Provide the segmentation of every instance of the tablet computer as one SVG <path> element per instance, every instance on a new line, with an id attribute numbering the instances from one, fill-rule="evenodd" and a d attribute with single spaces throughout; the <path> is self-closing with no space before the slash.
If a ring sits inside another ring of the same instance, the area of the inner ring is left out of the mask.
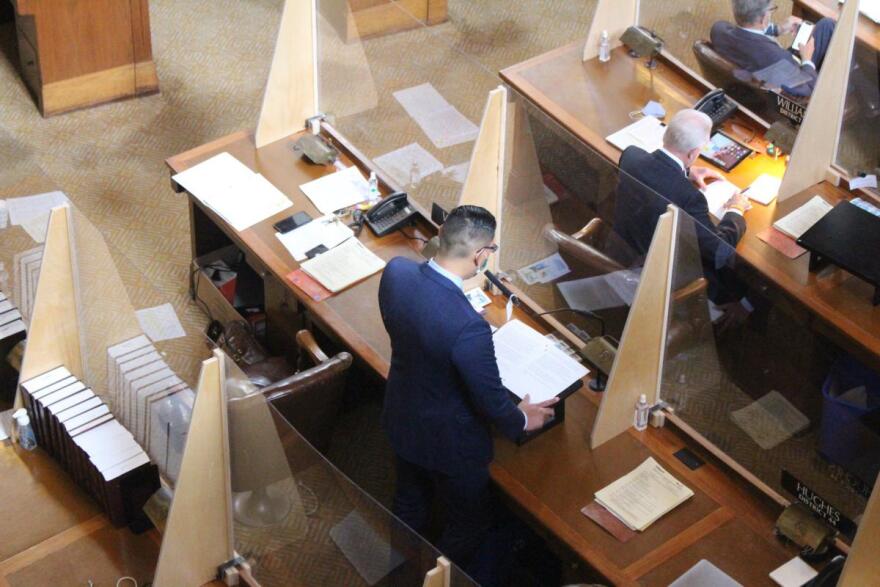
<path id="1" fill-rule="evenodd" d="M 753 153 L 752 149 L 733 140 L 733 139 L 721 132 L 716 132 L 711 136 L 710 141 L 701 151 L 701 157 L 713 164 L 728 172 L 730 171 L 743 160 Z"/>

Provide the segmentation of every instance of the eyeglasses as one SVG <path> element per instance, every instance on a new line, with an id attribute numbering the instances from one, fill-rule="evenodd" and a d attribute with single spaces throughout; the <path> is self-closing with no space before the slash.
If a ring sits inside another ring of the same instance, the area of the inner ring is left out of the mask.
<path id="1" fill-rule="evenodd" d="M 486 246 L 482 247 L 476 251 L 476 254 L 480 254 L 482 251 L 487 250 L 491 253 L 496 253 L 499 249 L 500 248 L 498 244 L 493 244 Z"/>
<path id="2" fill-rule="evenodd" d="M 766 12 L 773 12 L 777 10 L 778 9 L 778 5 L 773 4 L 775 5 L 770 5 L 766 10 Z"/>

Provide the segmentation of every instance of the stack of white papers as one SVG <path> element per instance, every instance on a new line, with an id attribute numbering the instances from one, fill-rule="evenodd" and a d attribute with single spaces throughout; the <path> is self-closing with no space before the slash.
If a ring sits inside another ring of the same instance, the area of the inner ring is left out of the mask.
<path id="1" fill-rule="evenodd" d="M 726 205 L 730 198 L 740 190 L 737 186 L 725 180 L 717 180 L 708 184 L 706 188 L 702 191 L 707 201 L 710 214 L 718 220 L 722 219 L 727 210 Z"/>
<path id="2" fill-rule="evenodd" d="M 610 143 L 619 149 L 624 150 L 630 146 L 637 146 L 648 152 L 652 152 L 662 147 L 662 141 L 666 128 L 664 124 L 658 119 L 652 116 L 646 116 L 605 138 Z"/>
<path id="3" fill-rule="evenodd" d="M 776 177 L 766 174 L 761 174 L 743 193 L 750 199 L 758 202 L 763 205 L 768 205 L 777 197 L 779 189 L 781 185 L 781 178 Z"/>
<path id="4" fill-rule="evenodd" d="M 437 148 L 443 148 L 475 140 L 480 129 L 453 106 L 428 82 L 417 86 L 395 92 L 393 95 Z"/>
<path id="5" fill-rule="evenodd" d="M 595 493 L 595 500 L 633 531 L 643 531 L 658 519 L 694 495 L 692 491 L 670 474 L 650 456 L 633 471 Z"/>
<path id="6" fill-rule="evenodd" d="M 374 254 L 356 239 L 350 238 L 340 245 L 312 259 L 302 263 L 301 268 L 330 292 L 336 293 L 363 279 L 385 268 L 385 261 Z"/>
<path id="7" fill-rule="evenodd" d="M 261 175 L 253 172 L 229 153 L 223 152 L 187 170 L 173 176 L 174 181 L 183 186 L 186 190 L 219 215 L 237 231 L 241 231 L 292 206 L 290 199 Z"/>
<path id="8" fill-rule="evenodd" d="M 790 237 L 796 240 L 800 237 L 833 208 L 833 206 L 825 201 L 821 196 L 816 195 L 805 204 L 774 223 L 773 227 Z"/>
<path id="9" fill-rule="evenodd" d="M 360 172 L 357 167 L 352 166 L 343 170 L 329 174 L 300 186 L 301 191 L 305 194 L 316 208 L 323 214 L 329 214 L 341 209 L 349 207 L 369 199 L 370 195 L 370 188 L 368 183 Z"/>
<path id="10" fill-rule="evenodd" d="M 328 249 L 332 249 L 353 236 L 353 232 L 348 226 L 332 215 L 325 215 L 284 234 L 276 233 L 277 237 L 296 261 L 301 262 L 307 258 L 306 253 L 322 244 Z"/>
<path id="11" fill-rule="evenodd" d="M 496 358 L 502 382 L 511 392 L 521 399 L 528 395 L 533 403 L 541 402 L 555 397 L 588 374 L 588 370 L 561 350 L 550 340 L 520 321 L 515 319 L 508 322 L 494 333 L 493 338 Z"/>

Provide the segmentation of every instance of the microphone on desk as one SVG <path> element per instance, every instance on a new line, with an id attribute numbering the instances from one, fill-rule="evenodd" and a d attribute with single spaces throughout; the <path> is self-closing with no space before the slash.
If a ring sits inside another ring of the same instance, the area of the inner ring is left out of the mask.
<path id="1" fill-rule="evenodd" d="M 489 281 L 504 295 L 509 298 L 512 303 L 516 305 L 520 305 L 520 300 L 510 289 L 506 287 L 500 279 L 490 271 L 486 270 L 484 274 Z"/>

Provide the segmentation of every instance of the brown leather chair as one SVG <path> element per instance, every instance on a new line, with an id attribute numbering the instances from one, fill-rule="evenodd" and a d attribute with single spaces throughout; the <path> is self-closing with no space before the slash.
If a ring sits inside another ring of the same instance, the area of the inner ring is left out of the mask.
<path id="1" fill-rule="evenodd" d="M 703 77 L 715 87 L 724 89 L 729 96 L 756 114 L 772 122 L 782 117 L 770 106 L 772 97 L 768 90 L 763 87 L 762 82 L 754 78 L 750 72 L 740 68 L 715 51 L 711 43 L 704 40 L 697 40 L 692 47 Z"/>
<path id="2" fill-rule="evenodd" d="M 318 346 L 312 334 L 306 330 L 300 330 L 296 336 L 300 351 L 299 372 L 264 387 L 261 391 L 266 398 L 297 431 L 316 448 L 323 452 L 329 447 L 334 426 L 342 404 L 347 372 L 352 363 L 352 356 L 345 351 L 329 358 Z"/>
<path id="3" fill-rule="evenodd" d="M 248 377 L 253 384 L 260 388 L 263 395 L 305 439 L 322 452 L 328 448 L 333 429 L 343 398 L 346 374 L 352 363 L 352 356 L 345 351 L 330 358 L 321 350 L 311 333 L 307 330 L 300 330 L 296 336 L 298 351 L 297 365 L 291 365 L 282 357 L 271 357 L 254 337 L 247 323 L 240 320 L 226 324 L 221 346 Z"/>
<path id="4" fill-rule="evenodd" d="M 603 236 L 603 223 L 601 218 L 595 217 L 588 222 L 585 226 L 571 236 L 560 230 L 552 222 L 545 225 L 543 231 L 544 238 L 557 245 L 562 252 L 578 260 L 597 274 L 603 274 L 625 269 L 624 265 L 603 252 L 597 247 Z"/>

